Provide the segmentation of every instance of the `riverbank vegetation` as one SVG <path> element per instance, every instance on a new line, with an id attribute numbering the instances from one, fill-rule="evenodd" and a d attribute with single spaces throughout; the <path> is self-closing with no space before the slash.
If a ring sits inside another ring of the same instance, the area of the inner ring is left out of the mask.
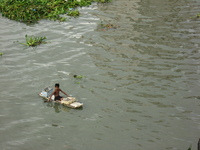
<path id="1" fill-rule="evenodd" d="M 9 18 L 9 19 L 29 24 L 37 23 L 39 20 L 43 19 L 56 20 L 61 21 L 65 21 L 66 17 L 59 16 L 62 14 L 66 14 L 73 17 L 76 17 L 80 15 L 79 10 L 78 12 L 77 7 L 89 6 L 90 5 L 94 2 L 106 3 L 112 1 L 110 0 L 0 0 L 0 13 L 2 13 L 2 16 Z"/>

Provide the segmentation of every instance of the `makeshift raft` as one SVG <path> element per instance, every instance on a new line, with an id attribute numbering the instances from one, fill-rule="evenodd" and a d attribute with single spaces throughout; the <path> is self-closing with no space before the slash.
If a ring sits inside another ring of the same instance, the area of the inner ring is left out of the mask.
<path id="1" fill-rule="evenodd" d="M 63 98 L 63 100 L 61 101 L 54 101 L 54 97 L 55 99 L 54 94 L 51 98 L 52 101 L 53 99 L 53 102 L 59 103 L 65 106 L 72 108 L 79 108 L 83 106 L 83 103 L 78 102 L 77 103 L 76 98 L 72 97 Z M 48 100 L 53 91 L 53 89 L 49 87 L 45 88 L 44 91 L 43 89 L 41 93 L 39 93 L 39 97 L 40 96 L 43 98 Z"/>

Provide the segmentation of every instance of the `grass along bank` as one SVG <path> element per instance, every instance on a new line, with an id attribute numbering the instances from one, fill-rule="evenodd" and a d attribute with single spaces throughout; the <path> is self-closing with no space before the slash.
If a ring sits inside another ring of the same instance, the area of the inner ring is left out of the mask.
<path id="1" fill-rule="evenodd" d="M 9 18 L 9 19 L 29 24 L 37 23 L 39 20 L 43 19 L 56 20 L 60 21 L 64 21 L 67 19 L 64 17 L 59 16 L 62 14 L 66 14 L 69 16 L 76 17 L 80 15 L 79 11 L 75 8 L 80 7 L 82 7 L 91 5 L 93 1 L 94 2 L 106 3 L 112 1 L 110 0 L 0 0 L 0 13 L 2 13 L 2 16 Z"/>

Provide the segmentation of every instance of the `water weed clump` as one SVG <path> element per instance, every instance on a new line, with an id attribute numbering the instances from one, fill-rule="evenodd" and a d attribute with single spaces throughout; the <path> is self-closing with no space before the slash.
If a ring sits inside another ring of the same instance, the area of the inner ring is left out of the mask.
<path id="1" fill-rule="evenodd" d="M 78 10 L 71 10 L 73 11 L 69 11 L 67 14 L 68 16 L 77 17 L 81 14 L 80 13 Z"/>
<path id="2" fill-rule="evenodd" d="M 198 14 L 197 13 L 196 18 L 200 18 L 200 14 Z"/>
<path id="3" fill-rule="evenodd" d="M 66 18 L 59 15 L 63 14 L 67 14 L 70 16 L 76 17 L 80 15 L 80 14 L 77 9 L 72 11 L 69 9 L 75 9 L 78 7 L 88 6 L 92 4 L 92 2 L 99 2 L 104 3 L 112 1 L 110 0 L 0 0 L 0 12 L 3 14 L 1 15 L 10 19 L 29 24 L 37 23 L 39 20 L 43 19 L 56 20 L 61 21 L 65 21 Z"/>
<path id="4" fill-rule="evenodd" d="M 100 27 L 102 31 L 106 31 L 110 29 L 115 29 L 119 28 L 119 26 L 114 24 L 109 23 L 105 23 L 102 21 L 101 20 Z"/>
<path id="5" fill-rule="evenodd" d="M 81 84 L 82 83 L 82 79 L 86 77 L 82 75 L 73 75 L 73 76 L 76 80 L 75 79 L 75 84 Z"/>
<path id="6" fill-rule="evenodd" d="M 85 77 L 82 75 L 74 75 L 73 77 L 77 79 L 81 79 Z"/>
<path id="7" fill-rule="evenodd" d="M 0 51 L 0 56 L 3 56 L 5 54 L 1 52 Z"/>
<path id="8" fill-rule="evenodd" d="M 34 47 L 39 45 L 42 44 L 47 43 L 43 41 L 47 38 L 45 37 L 37 37 L 25 35 L 26 41 L 26 43 L 21 43 L 21 44 L 31 47 L 31 46 Z"/>

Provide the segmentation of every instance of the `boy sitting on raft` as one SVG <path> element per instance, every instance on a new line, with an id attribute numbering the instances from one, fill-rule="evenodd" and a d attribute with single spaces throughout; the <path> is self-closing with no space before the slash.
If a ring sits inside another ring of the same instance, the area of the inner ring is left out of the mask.
<path id="1" fill-rule="evenodd" d="M 55 89 L 53 93 L 51 94 L 48 100 L 48 102 L 51 101 L 51 98 L 54 94 L 55 98 L 54 101 L 57 101 L 58 100 L 60 101 L 64 98 L 60 96 L 59 93 L 60 92 L 61 92 L 67 96 L 67 97 L 71 97 L 59 88 L 59 84 L 57 84 L 59 83 L 55 84 Z"/>

